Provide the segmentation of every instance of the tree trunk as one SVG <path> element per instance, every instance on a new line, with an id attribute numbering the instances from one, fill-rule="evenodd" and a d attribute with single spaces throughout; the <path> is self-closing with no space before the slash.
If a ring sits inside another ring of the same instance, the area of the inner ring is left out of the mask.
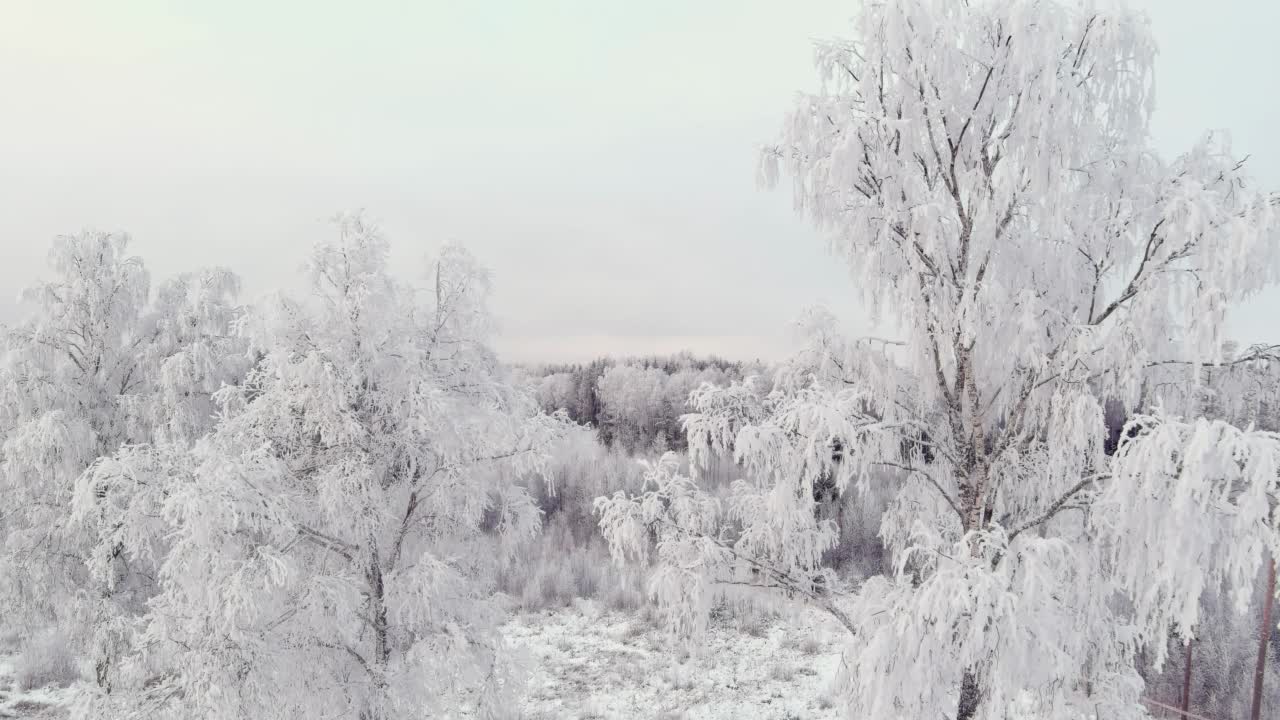
<path id="1" fill-rule="evenodd" d="M 1194 639 L 1187 642 L 1184 671 L 1183 688 L 1180 711 L 1181 717 L 1186 720 L 1190 707 L 1193 651 Z"/>
<path id="2" fill-rule="evenodd" d="M 369 573 L 369 579 L 371 594 L 370 602 L 375 644 L 375 651 L 373 660 L 374 666 L 380 669 L 385 667 L 389 658 L 390 651 L 387 635 L 387 612 L 384 597 L 384 585 L 383 576 L 376 558 L 371 566 Z"/>
<path id="3" fill-rule="evenodd" d="M 981 702 L 981 692 L 976 674 L 972 671 L 966 671 L 963 675 L 961 685 L 956 720 L 971 720 L 976 714 Z"/>
<path id="4" fill-rule="evenodd" d="M 1260 720 L 1261 716 L 1262 693 L 1265 674 L 1267 653 L 1270 638 L 1274 628 L 1272 613 L 1276 588 L 1276 562 L 1268 556 L 1268 576 L 1261 623 L 1259 643 L 1252 696 L 1251 712 L 1250 716 L 1251 720 Z"/>
<path id="5" fill-rule="evenodd" d="M 367 573 L 367 580 L 369 588 L 368 612 L 372 625 L 374 644 L 374 654 L 369 660 L 368 669 L 377 688 L 369 706 L 362 712 L 361 720 L 385 720 L 385 713 L 386 669 L 390 654 L 390 646 L 388 641 L 387 612 L 385 601 L 385 586 L 378 553 L 374 550 Z"/>

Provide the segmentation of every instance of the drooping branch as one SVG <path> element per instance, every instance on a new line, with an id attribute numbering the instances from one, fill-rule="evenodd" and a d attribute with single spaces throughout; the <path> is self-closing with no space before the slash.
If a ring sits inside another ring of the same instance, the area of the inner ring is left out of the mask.
<path id="1" fill-rule="evenodd" d="M 1015 528 L 1009 535 L 1009 544 L 1021 533 L 1046 523 L 1067 507 L 1069 502 L 1078 494 L 1101 479 L 1110 477 L 1106 474 L 1097 474 L 1084 478 L 1070 488 L 1049 505 L 1045 512 Z"/>
<path id="2" fill-rule="evenodd" d="M 296 525 L 300 536 L 309 541 L 342 557 L 349 562 L 354 562 L 354 553 L 358 550 L 355 546 L 315 530 L 304 525 Z"/>
<path id="3" fill-rule="evenodd" d="M 955 500 L 951 496 L 941 485 L 933 475 L 919 468 L 890 461 L 875 461 L 873 464 L 897 468 L 912 473 L 918 474 L 925 478 L 930 484 L 941 496 L 963 525 L 965 517 Z"/>
<path id="4" fill-rule="evenodd" d="M 741 553 L 731 545 L 720 539 L 689 529 L 669 520 L 658 518 L 653 523 L 669 528 L 688 537 L 710 542 L 736 559 L 746 563 L 757 571 L 764 573 L 779 583 L 778 588 L 804 597 L 813 604 L 833 616 L 853 635 L 857 634 L 856 627 L 849 616 L 833 603 L 831 596 L 835 591 L 824 584 L 817 584 L 811 579 L 807 582 L 773 566 Z M 810 588 L 816 585 L 823 588 L 820 592 Z M 720 583 L 720 579 L 713 579 L 713 582 Z"/>
<path id="5" fill-rule="evenodd" d="M 1206 368 L 1219 367 L 1226 367 L 1259 361 L 1273 361 L 1280 362 L 1280 345 L 1269 345 L 1261 344 L 1250 347 L 1248 352 L 1231 360 L 1217 363 L 1182 360 L 1166 360 L 1150 362 L 1144 367 L 1149 368 L 1168 365 L 1195 365 Z"/>

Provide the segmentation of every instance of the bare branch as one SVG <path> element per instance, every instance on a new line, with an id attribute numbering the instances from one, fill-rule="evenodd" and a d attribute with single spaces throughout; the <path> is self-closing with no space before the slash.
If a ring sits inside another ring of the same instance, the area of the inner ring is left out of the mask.
<path id="1" fill-rule="evenodd" d="M 1053 502 L 1045 512 L 1033 519 L 1017 527 L 1009 536 L 1010 543 L 1020 534 L 1025 531 L 1039 526 L 1049 521 L 1065 508 L 1070 500 L 1083 490 L 1101 479 L 1109 477 L 1106 473 L 1087 477 L 1079 481 Z"/>

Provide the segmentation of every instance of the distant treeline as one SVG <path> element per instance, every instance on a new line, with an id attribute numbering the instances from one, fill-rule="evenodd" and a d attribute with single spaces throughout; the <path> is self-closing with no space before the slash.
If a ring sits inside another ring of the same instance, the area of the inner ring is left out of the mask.
<path id="1" fill-rule="evenodd" d="M 687 443 L 679 418 L 688 411 L 687 402 L 690 392 L 704 383 L 726 386 L 747 376 L 767 374 L 771 367 L 758 360 L 746 362 L 682 352 L 677 354 L 614 358 L 607 355 L 588 362 L 535 365 L 527 368 L 535 381 L 537 400 L 548 413 L 563 409 L 577 423 L 595 428 L 603 444 L 634 454 L 646 454 L 668 450 L 685 451 Z M 1126 418 L 1120 405 L 1115 401 L 1107 403 L 1105 417 L 1108 433 L 1105 445 L 1107 454 L 1113 453 L 1119 441 Z"/>
<path id="2" fill-rule="evenodd" d="M 564 409 L 574 421 L 596 428 L 602 442 L 634 454 L 686 449 L 686 442 L 679 417 L 688 411 L 686 403 L 691 391 L 705 383 L 724 386 L 749 375 L 766 372 L 767 366 L 759 361 L 749 362 L 732 361 L 713 356 L 699 357 L 687 352 L 674 355 L 619 358 L 603 357 L 584 364 L 546 365 L 530 369 L 537 380 L 536 395 L 542 407 L 549 412 Z"/>

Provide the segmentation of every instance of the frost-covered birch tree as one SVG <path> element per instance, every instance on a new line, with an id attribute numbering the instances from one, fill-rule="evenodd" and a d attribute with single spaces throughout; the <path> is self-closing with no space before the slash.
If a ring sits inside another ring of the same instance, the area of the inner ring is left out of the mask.
<path id="1" fill-rule="evenodd" d="M 139 258 L 127 255 L 127 238 L 122 235 L 88 233 L 56 239 L 48 257 L 56 278 L 29 289 L 23 298 L 34 306 L 31 318 L 7 333 L 4 373 L 4 456 L 5 508 L 4 579 L 13 612 L 37 610 L 50 613 L 74 591 L 79 556 L 70 540 L 60 535 L 75 478 L 98 456 L 112 452 L 125 438 L 127 422 L 120 401 L 142 378 L 134 376 L 134 345 L 141 341 L 141 319 L 149 292 L 149 277 Z M 52 602 L 35 601 L 47 592 Z"/>
<path id="2" fill-rule="evenodd" d="M 1136 655 L 1144 647 L 1161 663 L 1169 634 L 1193 634 L 1202 588 L 1224 582 L 1246 596 L 1267 547 L 1278 546 L 1274 513 L 1280 440 L 1275 434 L 1177 414 L 1159 399 L 1185 398 L 1209 364 L 1274 364 L 1275 352 L 1263 347 L 1225 357 L 1222 333 L 1228 307 L 1275 281 L 1279 253 L 1275 199 L 1257 190 L 1222 133 L 1209 134 L 1174 160 L 1162 159 L 1149 142 L 1154 46 L 1146 17 L 1115 3 L 1041 0 L 896 0 L 865 4 L 854 20 L 852 39 L 818 43 L 819 92 L 800 96 L 778 142 L 764 150 L 760 174 L 768 186 L 789 175 L 797 209 L 827 235 L 874 315 L 901 334 L 892 340 L 842 338 L 829 317 L 810 317 L 810 345 L 772 379 L 695 392 L 685 425 L 695 463 L 729 449 L 748 472 L 723 508 L 672 460 L 652 466 L 645 495 L 600 499 L 601 525 L 619 559 L 656 552 L 660 562 L 652 589 L 678 628 L 697 634 L 718 586 L 749 584 L 826 608 L 852 633 L 841 677 L 851 718 L 1142 717 Z M 832 522 L 815 520 L 814 485 L 833 482 L 840 492 L 887 486 L 893 497 L 879 527 L 893 571 L 858 583 L 837 577 L 819 562 L 837 536 Z M 1118 400 L 1134 416 L 1114 457 L 1106 454 L 1105 402 Z"/>
<path id="3" fill-rule="evenodd" d="M 148 495 L 115 538 L 127 556 L 155 557 L 158 540 L 166 545 L 157 560 L 160 592 L 151 600 L 119 688 L 85 700 L 84 715 L 190 718 L 411 717 L 468 707 L 486 717 L 514 710 L 515 678 L 496 629 L 500 612 L 486 580 L 495 565 L 539 528 L 539 511 L 523 488 L 503 479 L 539 463 L 559 421 L 537 413 L 532 399 L 515 390 L 488 347 L 487 275 L 466 252 L 448 246 L 413 285 L 391 276 L 387 243 L 378 230 L 359 216 L 343 216 L 333 239 L 317 245 L 308 263 L 309 295 L 301 300 L 277 298 L 252 309 L 239 327 L 257 361 L 242 383 L 217 391 L 218 424 L 190 449 L 166 445 L 120 455 L 80 485 L 79 501 L 94 497 L 104 484 Z"/>
<path id="4" fill-rule="evenodd" d="M 76 481 L 98 458 L 109 456 L 126 444 L 148 442 L 158 437 L 194 437 L 211 424 L 210 395 L 244 366 L 233 359 L 244 354 L 229 332 L 239 280 L 226 270 L 212 269 L 185 274 L 163 283 L 152 298 L 150 279 L 141 259 L 128 253 L 128 236 L 117 233 L 86 232 L 55 239 L 48 258 L 54 277 L 31 288 L 24 296 L 33 309 L 28 319 L 7 333 L 0 387 L 3 393 L 3 463 L 0 479 L 6 505 L 0 517 L 0 585 L 3 589 L 4 622 L 31 632 L 57 625 L 70 632 L 74 646 L 92 666 L 99 682 L 106 684 L 127 618 L 137 613 L 152 586 L 148 569 L 126 563 L 116 542 L 104 544 L 93 559 L 89 549 L 118 530 L 121 511 L 105 492 L 92 498 L 93 512 L 77 517 L 71 502 Z M 110 581 L 93 582 L 85 566 L 92 561 L 110 567 Z"/>

